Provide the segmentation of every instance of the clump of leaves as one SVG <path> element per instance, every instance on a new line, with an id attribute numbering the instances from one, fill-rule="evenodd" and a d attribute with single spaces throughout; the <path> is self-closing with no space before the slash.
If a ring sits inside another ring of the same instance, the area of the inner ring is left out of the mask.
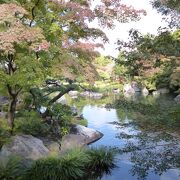
<path id="1" fill-rule="evenodd" d="M 87 153 L 90 157 L 90 161 L 87 165 L 87 170 L 91 172 L 91 176 L 96 176 L 101 177 L 104 173 L 108 174 L 110 173 L 112 169 L 116 167 L 115 162 L 115 157 L 116 153 L 115 150 L 109 148 L 101 147 L 99 148 L 91 148 L 87 150 Z"/>
<path id="2" fill-rule="evenodd" d="M 0 179 L 5 180 L 16 180 L 20 177 L 22 177 L 25 172 L 26 168 L 22 163 L 21 160 L 21 158 L 16 156 L 11 156 L 7 158 L 6 157 L 2 157 L 0 160 L 1 164 L 0 162 Z"/>
<path id="3" fill-rule="evenodd" d="M 28 111 L 24 110 L 26 111 L 22 111 L 17 114 L 17 119 L 15 123 L 15 131 L 20 132 L 27 134 L 30 134 L 36 136 L 41 135 L 45 136 L 45 135 L 49 134 L 50 128 L 50 126 L 42 121 L 38 113 L 34 111 Z"/>
<path id="4" fill-rule="evenodd" d="M 110 170 L 115 166 L 114 162 L 115 158 L 115 153 L 111 150 L 103 147 L 99 149 L 94 148 L 90 149 L 73 149 L 68 151 L 64 154 L 60 156 L 54 156 L 41 159 L 35 161 L 32 165 L 27 171 L 25 178 L 27 180 L 35 179 L 42 180 L 50 180 L 48 179 L 55 180 L 79 180 L 87 178 L 96 178 L 102 176 L 103 173 L 110 173 Z"/>
<path id="5" fill-rule="evenodd" d="M 65 180 L 76 179 L 80 179 L 84 176 L 85 172 L 85 166 L 83 166 L 89 162 L 89 156 L 83 151 L 79 149 L 75 149 L 68 152 L 62 156 L 58 157 L 50 157 L 42 159 L 36 161 L 28 171 L 27 176 L 27 180 L 30 179 L 49 180 L 49 179 L 54 180 Z"/>

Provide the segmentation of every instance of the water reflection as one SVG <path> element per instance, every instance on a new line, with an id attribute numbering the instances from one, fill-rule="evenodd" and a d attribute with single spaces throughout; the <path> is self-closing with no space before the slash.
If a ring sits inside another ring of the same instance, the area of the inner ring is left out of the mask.
<path id="1" fill-rule="evenodd" d="M 104 107 L 105 101 L 104 99 L 102 104 L 100 101 L 96 104 L 95 102 L 88 102 L 83 99 L 83 103 L 79 101 L 79 105 L 76 101 L 75 105 L 81 107 L 83 115 L 88 121 L 88 127 L 96 129 L 100 131 L 104 134 L 103 138 L 91 145 L 92 146 L 110 146 L 115 148 L 120 153 L 117 157 L 117 164 L 118 168 L 116 168 L 112 171 L 111 175 L 105 175 L 100 179 L 105 180 L 117 180 L 121 179 L 126 180 L 140 179 L 157 180 L 175 180 L 180 178 L 180 170 L 178 169 L 180 166 L 180 140 L 178 135 L 167 130 L 160 129 L 155 131 L 145 129 L 137 124 L 132 113 L 126 109 L 122 108 L 117 109 L 107 109 Z M 158 100 L 151 97 L 147 99 L 146 103 L 152 105 Z M 167 100 L 163 102 L 167 104 Z M 108 100 L 106 103 L 110 101 Z"/>

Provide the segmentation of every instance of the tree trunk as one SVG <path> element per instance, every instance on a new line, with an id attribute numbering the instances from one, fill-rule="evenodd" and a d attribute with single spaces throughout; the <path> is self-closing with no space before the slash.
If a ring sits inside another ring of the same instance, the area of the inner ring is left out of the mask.
<path id="1" fill-rule="evenodd" d="M 9 104 L 8 115 L 8 123 L 11 130 L 11 135 L 13 133 L 14 125 L 15 114 L 17 101 L 17 96 L 11 96 L 12 99 L 11 100 Z"/>

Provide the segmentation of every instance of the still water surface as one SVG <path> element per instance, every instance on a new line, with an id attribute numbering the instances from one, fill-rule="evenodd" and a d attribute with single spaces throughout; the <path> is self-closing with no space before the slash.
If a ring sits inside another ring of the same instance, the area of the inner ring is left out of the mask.
<path id="1" fill-rule="evenodd" d="M 101 146 L 108 146 L 115 147 L 119 149 L 126 147 L 127 143 L 131 142 L 135 144 L 139 141 L 137 138 L 118 138 L 118 135 L 121 134 L 136 135 L 142 131 L 142 130 L 130 124 L 134 121 L 124 114 L 123 119 L 118 115 L 122 113 L 117 111 L 120 111 L 116 109 L 108 109 L 103 106 L 99 105 L 91 104 L 87 102 L 83 104 L 82 111 L 83 116 L 88 120 L 88 127 L 98 130 L 104 134 L 103 138 L 102 138 L 91 145 L 96 147 Z M 134 166 L 131 159 L 134 154 L 128 153 L 118 154 L 116 160 L 117 168 L 113 169 L 110 175 L 105 175 L 100 179 L 105 180 L 135 180 L 139 179 L 156 180 L 180 180 L 180 169 L 176 168 L 170 168 L 166 171 L 162 170 L 163 173 L 160 175 L 155 173 L 154 168 L 149 168 L 149 170 L 145 170 L 147 174 L 146 178 L 141 176 L 139 172 L 138 166 Z M 166 143 L 161 141 L 162 142 L 155 143 L 155 147 L 158 143 L 159 149 L 154 148 L 154 151 L 164 151 L 163 143 Z M 140 160 L 146 159 L 145 152 L 148 157 L 149 150 L 148 152 L 141 150 L 138 155 L 144 157 Z M 177 139 L 178 145 L 172 148 L 179 148 L 179 139 Z M 171 151 L 172 146 L 171 148 L 167 151 Z M 151 144 L 153 146 L 152 141 Z M 148 146 L 148 148 L 152 146 Z M 157 162 L 157 166 L 159 165 Z M 156 156 L 153 157 L 156 158 Z M 147 162 L 141 162 L 146 163 Z"/>

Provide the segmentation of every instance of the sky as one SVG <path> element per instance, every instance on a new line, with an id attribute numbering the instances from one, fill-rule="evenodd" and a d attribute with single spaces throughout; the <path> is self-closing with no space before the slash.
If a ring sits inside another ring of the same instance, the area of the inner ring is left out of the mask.
<path id="1" fill-rule="evenodd" d="M 127 23 L 122 23 L 116 22 L 115 25 L 116 27 L 112 30 L 107 29 L 103 29 L 110 41 L 108 44 L 105 44 L 105 48 L 104 50 L 100 49 L 97 50 L 100 51 L 101 54 L 105 55 L 109 55 L 115 57 L 117 57 L 118 53 L 118 50 L 116 50 L 117 46 L 116 44 L 117 40 L 117 39 L 124 40 L 128 40 L 128 32 L 131 28 L 136 29 L 137 29 L 143 34 L 149 33 L 153 34 L 157 34 L 157 28 L 161 26 L 164 27 L 168 25 L 166 23 L 162 21 L 162 17 L 156 10 L 152 8 L 152 6 L 149 1 L 150 0 L 122 0 L 123 3 L 128 5 L 132 5 L 135 9 L 142 9 L 146 10 L 147 14 L 147 15 L 142 17 L 140 21 Z M 90 27 L 97 27 L 97 22 L 94 22 L 90 24 Z"/>

